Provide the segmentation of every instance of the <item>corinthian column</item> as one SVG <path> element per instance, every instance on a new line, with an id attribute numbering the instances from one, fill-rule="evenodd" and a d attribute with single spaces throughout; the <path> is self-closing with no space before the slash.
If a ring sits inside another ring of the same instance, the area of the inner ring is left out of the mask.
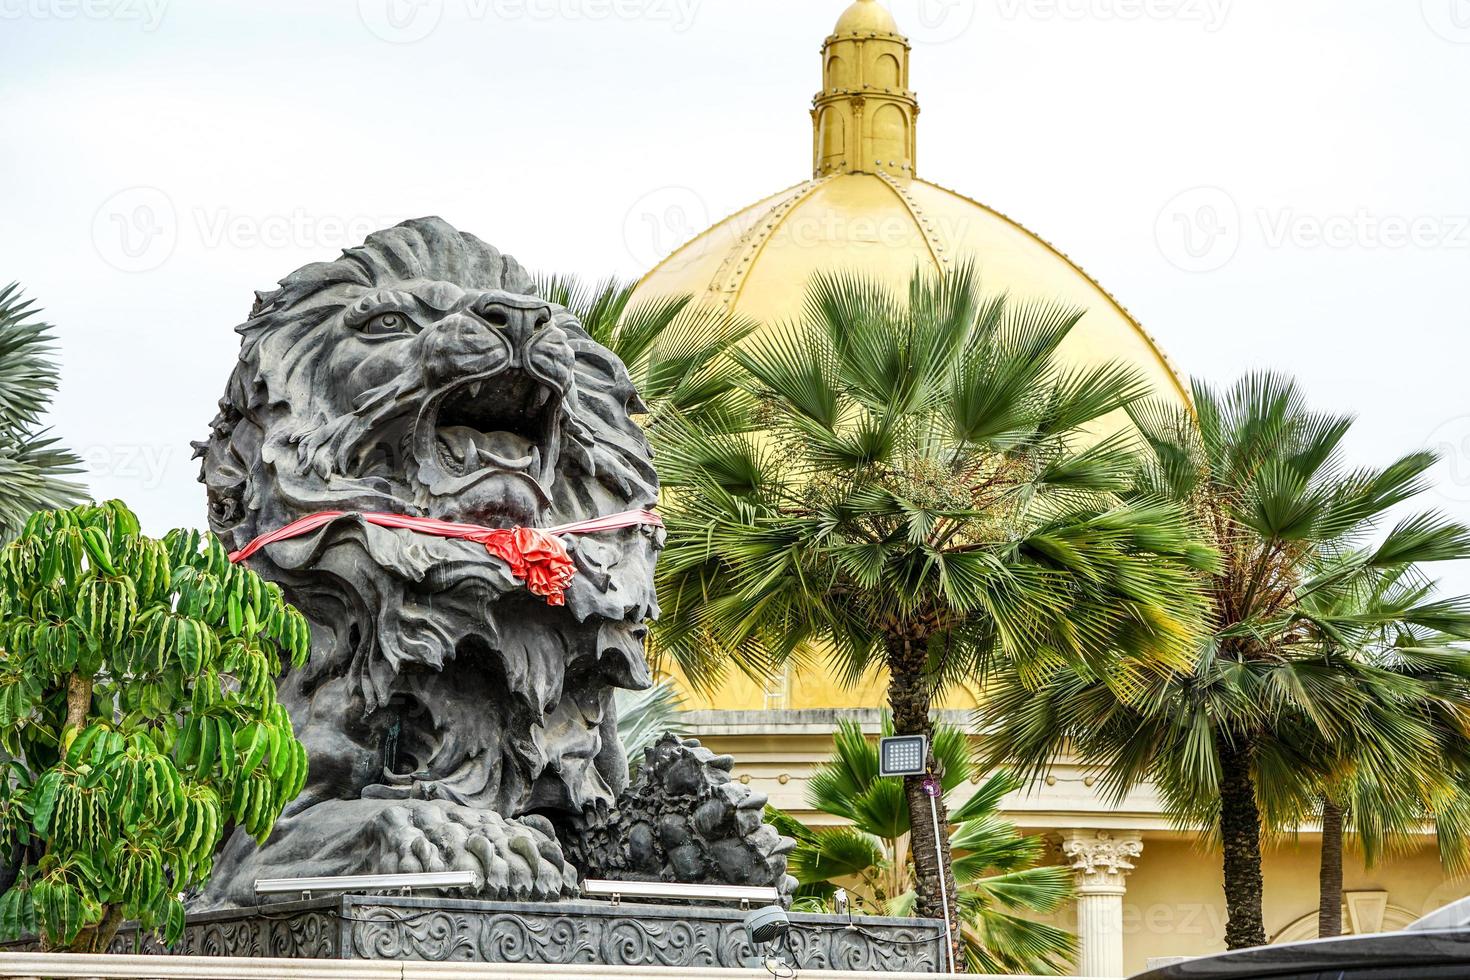
<path id="1" fill-rule="evenodd" d="M 1074 830 L 1063 834 L 1062 850 L 1076 876 L 1078 934 L 1080 955 L 1078 975 L 1085 977 L 1124 977 L 1123 922 L 1123 898 L 1126 892 L 1126 877 L 1134 868 L 1134 862 L 1142 853 L 1142 842 L 1139 834 L 1084 830 Z"/>

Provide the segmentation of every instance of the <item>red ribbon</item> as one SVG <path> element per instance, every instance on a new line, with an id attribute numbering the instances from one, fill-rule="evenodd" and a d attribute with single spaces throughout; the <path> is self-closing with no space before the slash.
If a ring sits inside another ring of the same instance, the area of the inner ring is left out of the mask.
<path id="1" fill-rule="evenodd" d="M 565 605 L 565 591 L 575 576 L 575 567 L 558 535 L 565 534 L 588 534 L 639 526 L 662 526 L 661 517 L 649 510 L 638 510 L 545 529 L 527 528 L 499 529 L 427 518 L 385 513 L 320 512 L 300 519 L 274 531 L 261 535 L 228 557 L 232 563 L 240 563 L 270 544 L 309 534 L 343 517 L 356 516 L 368 523 L 385 528 L 404 529 L 444 538 L 472 541 L 485 547 L 489 553 L 505 561 L 516 579 L 523 582 L 533 594 L 545 597 L 549 606 Z"/>

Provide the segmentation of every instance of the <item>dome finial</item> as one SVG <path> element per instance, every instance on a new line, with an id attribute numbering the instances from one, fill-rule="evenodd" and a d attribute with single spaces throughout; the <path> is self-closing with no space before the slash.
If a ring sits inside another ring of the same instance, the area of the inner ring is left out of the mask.
<path id="1" fill-rule="evenodd" d="M 884 173 L 905 177 L 915 176 L 915 126 L 919 109 L 914 93 L 909 90 L 910 45 L 886 7 L 878 0 L 854 0 L 839 19 L 823 48 L 823 86 L 813 102 L 814 144 L 814 176 L 838 173 Z"/>
<path id="2" fill-rule="evenodd" d="M 840 17 L 834 29 L 834 35 L 865 33 L 871 32 L 893 34 L 899 34 L 897 25 L 890 11 L 878 0 L 855 0 Z"/>

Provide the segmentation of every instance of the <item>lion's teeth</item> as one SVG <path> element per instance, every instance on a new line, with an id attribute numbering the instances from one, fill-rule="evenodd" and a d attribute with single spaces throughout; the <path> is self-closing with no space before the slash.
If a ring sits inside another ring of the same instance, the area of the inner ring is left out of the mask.
<path id="1" fill-rule="evenodd" d="M 472 463 L 476 457 L 477 447 L 473 435 L 470 431 L 466 430 L 460 433 L 460 438 L 455 457 L 461 462 Z"/>
<path id="2" fill-rule="evenodd" d="M 484 382 L 478 381 L 468 386 L 468 392 L 471 397 L 477 397 L 480 393 L 483 383 Z"/>
<path id="3" fill-rule="evenodd" d="M 548 401 L 551 393 L 549 389 L 544 386 L 540 386 L 534 403 L 534 407 L 538 409 L 544 406 Z"/>
<path id="4" fill-rule="evenodd" d="M 542 461 L 540 449 L 533 446 L 531 452 L 531 459 L 530 470 L 539 475 L 541 471 L 541 467 Z"/>

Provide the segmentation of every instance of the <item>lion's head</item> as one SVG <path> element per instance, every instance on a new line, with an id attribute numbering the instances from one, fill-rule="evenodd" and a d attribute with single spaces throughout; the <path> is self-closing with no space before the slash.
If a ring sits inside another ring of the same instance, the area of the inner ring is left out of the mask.
<path id="1" fill-rule="evenodd" d="M 590 338 L 571 313 L 534 295 L 532 280 L 514 260 L 436 217 L 378 232 L 334 261 L 305 266 L 262 295 L 243 326 L 241 352 L 207 442 L 200 444 L 212 529 L 235 549 L 298 518 L 321 511 L 382 511 L 494 526 L 552 526 L 654 505 L 658 489 L 647 443 L 632 416 L 643 408 L 622 363 Z M 524 810 L 577 809 L 609 800 L 621 776 L 610 710 L 611 688 L 647 686 L 640 644 L 646 619 L 656 614 L 651 574 L 659 540 L 649 529 L 632 529 L 568 541 L 578 572 L 563 609 L 547 610 L 479 546 L 367 526 L 348 519 L 306 538 L 273 544 L 251 564 L 284 587 L 313 623 L 313 664 L 281 687 L 313 756 L 311 795 L 394 794 L 447 797 L 515 814 Z"/>
<path id="2" fill-rule="evenodd" d="M 570 313 L 535 296 L 531 279 L 513 258 L 434 217 L 379 232 L 335 262 L 309 265 L 288 276 L 273 293 L 260 295 L 250 320 L 241 327 L 242 351 L 208 446 L 207 478 L 212 528 L 238 547 L 277 520 L 320 510 L 396 510 L 498 526 L 552 524 L 653 503 L 657 487 L 647 445 L 632 416 L 643 408 L 624 368 L 610 352 L 594 343 Z"/>

